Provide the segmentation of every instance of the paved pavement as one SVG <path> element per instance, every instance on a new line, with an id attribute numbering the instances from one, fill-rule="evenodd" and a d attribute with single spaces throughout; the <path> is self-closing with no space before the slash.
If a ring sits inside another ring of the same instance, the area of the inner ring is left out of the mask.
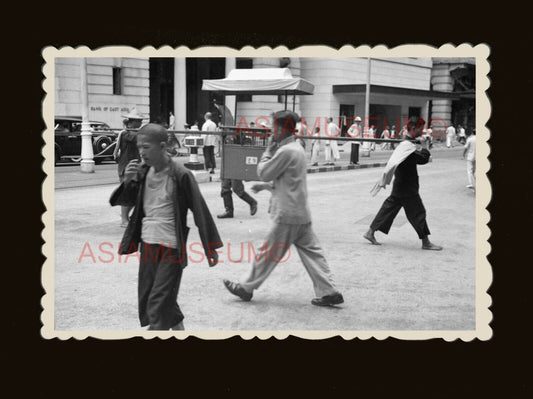
<path id="1" fill-rule="evenodd" d="M 54 187 L 58 189 L 108 184 L 118 184 L 117 165 L 113 162 L 105 162 L 99 165 L 95 165 L 95 173 L 82 173 L 78 164 L 63 164 L 55 167 L 54 175 L 55 183 Z M 386 166 L 385 165 L 392 151 L 388 150 L 383 151 L 379 150 L 370 153 L 368 157 L 360 155 L 358 165 L 349 165 L 350 153 L 349 142 L 347 144 L 341 147 L 341 159 L 333 166 L 323 166 L 323 154 L 317 167 L 308 166 L 308 173 L 314 173 L 333 172 L 343 170 L 360 169 Z M 214 182 L 220 181 L 220 169 L 216 169 L 215 174 L 210 174 L 206 171 L 194 171 L 195 175 L 199 183 Z M 459 157 L 462 150 L 458 147 L 451 149 L 443 148 L 439 146 L 432 150 L 433 157 Z M 189 156 L 179 156 L 178 159 L 181 163 L 189 162 Z M 217 158 L 217 165 L 220 166 L 221 162 L 220 158 Z M 200 154 L 199 159 L 203 164 L 203 158 Z M 308 152 L 308 158 L 310 158 L 309 150 Z"/>
<path id="2" fill-rule="evenodd" d="M 379 169 L 342 170 L 332 173 L 308 174 L 309 198 L 315 232 L 322 244 L 339 288 L 345 297 L 345 304 L 334 309 L 314 307 L 310 302 L 314 295 L 311 283 L 294 248 L 248 304 L 227 293 L 222 283 L 223 278 L 237 279 L 249 271 L 250 263 L 269 230 L 268 192 L 258 193 L 259 212 L 251 217 L 247 205 L 235 197 L 235 219 L 215 219 L 224 244 L 220 256 L 221 263 L 213 268 L 208 267 L 200 252 L 198 232 L 190 215 L 189 266 L 185 269 L 179 296 L 187 330 L 231 331 L 254 330 L 376 330 L 391 331 L 472 330 L 476 328 L 475 195 L 466 188 L 466 167 L 457 150 L 438 150 L 433 153 L 433 163 L 419 167 L 422 198 L 427 209 L 431 240 L 445 248 L 442 252 L 423 251 L 419 240 L 403 213 L 399 214 L 389 235 L 375 234 L 382 246 L 371 246 L 362 236 L 387 194 L 382 191 L 374 198 L 368 193 L 379 176 Z M 55 326 L 57 330 L 139 330 L 136 293 L 138 260 L 136 256 L 118 257 L 116 253 L 123 231 L 120 225 L 120 210 L 107 204 L 113 185 L 101 184 L 55 190 L 54 226 L 55 250 L 51 273 L 54 284 Z M 219 184 L 201 184 L 201 190 L 213 215 L 223 212 Z M 65 168 L 57 168 L 57 176 Z"/>

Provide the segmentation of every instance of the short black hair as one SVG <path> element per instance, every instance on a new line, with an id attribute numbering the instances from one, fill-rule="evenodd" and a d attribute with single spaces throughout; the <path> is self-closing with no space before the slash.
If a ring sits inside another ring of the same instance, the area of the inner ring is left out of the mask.
<path id="1" fill-rule="evenodd" d="M 279 111 L 272 114 L 274 127 L 281 127 L 281 131 L 279 134 L 283 137 L 287 137 L 295 134 L 296 126 L 300 118 L 297 113 L 287 110 Z"/>
<path id="2" fill-rule="evenodd" d="M 150 142 L 154 143 L 167 142 L 168 140 L 168 131 L 163 126 L 154 123 L 150 123 L 142 127 L 138 132 L 138 136 L 142 135 L 146 137 Z"/>

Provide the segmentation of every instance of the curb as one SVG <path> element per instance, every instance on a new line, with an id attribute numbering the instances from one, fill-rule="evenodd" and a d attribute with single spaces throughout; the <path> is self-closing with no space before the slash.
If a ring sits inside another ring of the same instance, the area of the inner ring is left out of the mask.
<path id="1" fill-rule="evenodd" d="M 348 165 L 309 167 L 307 169 L 307 174 L 341 171 L 370 168 L 379 167 L 384 167 L 387 162 L 377 162 L 375 163 L 353 164 Z M 69 182 L 56 182 L 55 189 L 79 188 L 106 185 L 118 185 L 119 183 L 118 179 L 114 178 L 105 178 L 94 181 L 86 181 L 82 183 L 78 182 L 74 184 L 69 184 Z M 199 184 L 213 182 L 221 182 L 220 173 L 214 175 L 209 173 L 208 171 L 199 171 L 191 170 L 196 180 Z"/>
<path id="2" fill-rule="evenodd" d="M 307 174 L 322 173 L 327 172 L 342 171 L 360 169 L 379 167 L 383 167 L 386 166 L 387 162 L 377 162 L 375 163 L 353 164 L 338 166 L 330 166 L 308 167 L 307 170 Z M 211 175 L 206 171 L 192 171 L 196 178 L 198 183 L 213 182 L 221 182 L 220 174 L 215 175 Z"/>

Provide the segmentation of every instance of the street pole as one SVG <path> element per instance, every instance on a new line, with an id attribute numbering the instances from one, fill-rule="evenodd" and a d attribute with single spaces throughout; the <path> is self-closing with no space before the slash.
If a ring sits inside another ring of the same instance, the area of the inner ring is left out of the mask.
<path id="1" fill-rule="evenodd" d="M 80 165 L 82 173 L 94 173 L 94 167 L 92 139 L 92 132 L 89 121 L 88 112 L 88 97 L 87 74 L 87 67 L 86 58 L 80 58 L 81 82 L 81 113 L 82 117 L 81 134 L 81 160 Z"/>
<path id="2" fill-rule="evenodd" d="M 369 112 L 370 90 L 371 66 L 371 59 L 369 56 L 367 59 L 367 78 L 366 82 L 365 101 L 365 112 L 364 125 L 363 129 L 364 129 L 363 137 L 367 139 L 369 124 Z M 362 156 L 370 156 L 370 149 L 367 142 L 364 142 L 362 148 Z"/>

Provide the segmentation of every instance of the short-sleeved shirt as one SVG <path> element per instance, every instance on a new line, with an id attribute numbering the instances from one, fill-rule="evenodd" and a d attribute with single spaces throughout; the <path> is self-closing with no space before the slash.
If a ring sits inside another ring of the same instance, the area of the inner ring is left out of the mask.
<path id="1" fill-rule="evenodd" d="M 217 143 L 218 136 L 214 135 L 203 135 L 204 137 L 204 146 L 215 146 Z M 217 125 L 211 120 L 207 120 L 202 126 L 202 131 L 206 131 L 213 132 L 217 130 Z"/>

